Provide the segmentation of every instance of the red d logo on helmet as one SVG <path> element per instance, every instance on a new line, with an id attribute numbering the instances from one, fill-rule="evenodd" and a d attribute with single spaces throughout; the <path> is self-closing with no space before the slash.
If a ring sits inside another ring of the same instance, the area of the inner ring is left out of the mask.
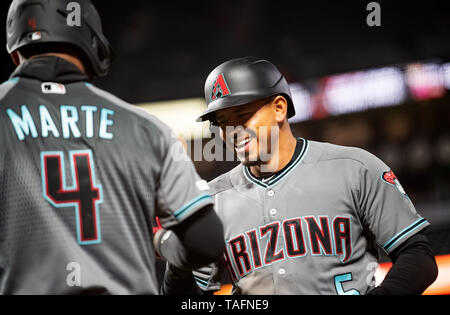
<path id="1" fill-rule="evenodd" d="M 230 95 L 231 93 L 230 89 L 229 89 L 224 76 L 223 74 L 220 74 L 216 79 L 214 83 L 213 88 L 211 100 L 212 101 L 216 100 L 218 98 L 224 97 Z"/>

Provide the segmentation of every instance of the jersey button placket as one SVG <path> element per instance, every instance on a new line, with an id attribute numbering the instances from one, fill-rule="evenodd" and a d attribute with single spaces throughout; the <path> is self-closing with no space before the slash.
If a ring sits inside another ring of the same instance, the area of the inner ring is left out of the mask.
<path id="1" fill-rule="evenodd" d="M 265 191 L 266 197 L 266 201 L 265 210 L 268 215 L 269 222 L 271 222 L 275 221 L 278 215 L 278 212 L 276 208 L 274 207 L 276 207 L 275 192 L 271 188 L 267 188 L 266 193 Z"/>

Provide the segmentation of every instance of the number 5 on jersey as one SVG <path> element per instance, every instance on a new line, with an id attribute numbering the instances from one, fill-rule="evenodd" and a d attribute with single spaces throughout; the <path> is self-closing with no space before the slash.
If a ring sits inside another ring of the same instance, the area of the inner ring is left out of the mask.
<path id="1" fill-rule="evenodd" d="M 73 207 L 75 210 L 77 237 L 79 245 L 89 245 L 101 243 L 101 237 L 99 211 L 99 204 L 103 202 L 102 193 L 102 187 L 96 181 L 93 155 L 91 150 L 83 150 L 81 151 L 69 151 L 69 157 L 71 174 L 72 186 L 68 188 L 64 164 L 64 152 L 60 151 L 54 152 L 41 152 L 41 165 L 43 192 L 44 198 L 53 206 L 57 208 Z"/>

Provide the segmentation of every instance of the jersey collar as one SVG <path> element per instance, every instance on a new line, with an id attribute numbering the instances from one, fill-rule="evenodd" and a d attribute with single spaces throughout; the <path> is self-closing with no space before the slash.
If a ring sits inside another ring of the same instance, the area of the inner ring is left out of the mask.
<path id="1" fill-rule="evenodd" d="M 289 175 L 301 162 L 304 158 L 308 150 L 309 144 L 307 140 L 302 138 L 298 139 L 297 147 L 301 146 L 301 150 L 296 150 L 289 164 L 283 169 L 270 177 L 263 180 L 254 176 L 250 171 L 249 167 L 243 167 L 244 177 L 251 182 L 260 186 L 266 189 L 274 187 L 276 185 Z"/>
<path id="2" fill-rule="evenodd" d="M 76 82 L 88 82 L 88 76 L 80 71 L 75 65 L 70 62 L 56 56 L 39 56 L 28 60 L 16 68 L 10 78 L 23 77 L 38 80 L 44 82 L 55 82 L 65 84 Z"/>

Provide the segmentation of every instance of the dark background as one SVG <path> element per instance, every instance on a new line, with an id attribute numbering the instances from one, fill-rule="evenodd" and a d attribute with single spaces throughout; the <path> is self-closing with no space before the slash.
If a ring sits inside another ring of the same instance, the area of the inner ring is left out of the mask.
<path id="1" fill-rule="evenodd" d="M 290 82 L 298 81 L 346 71 L 434 57 L 448 58 L 450 54 L 450 1 L 429 0 L 425 1 L 380 1 L 382 27 L 368 27 L 366 23 L 368 1 L 354 0 L 324 1 L 250 0 L 207 1 L 203 0 L 181 1 L 156 1 L 142 0 L 120 1 L 92 0 L 103 19 L 104 31 L 116 51 L 117 59 L 111 68 L 109 77 L 97 80 L 97 85 L 132 103 L 177 99 L 202 96 L 204 80 L 213 68 L 227 59 L 251 55 L 267 58 L 280 68 Z M 5 80 L 14 68 L 8 61 L 5 49 L 1 49 L 1 66 L 0 79 Z M 0 26 L 5 27 L 9 0 L 1 0 L 0 5 Z M 0 43 L 5 43 L 5 31 L 1 30 Z"/>
<path id="2" fill-rule="evenodd" d="M 107 78 L 100 78 L 95 84 L 132 103 L 137 103 L 198 97 L 203 97 L 203 83 L 210 71 L 224 61 L 232 58 L 253 55 L 269 59 L 279 68 L 290 82 L 304 82 L 333 74 L 398 64 L 429 60 L 450 61 L 450 1 L 377 1 L 381 6 L 381 27 L 369 27 L 366 23 L 368 1 L 289 1 L 285 0 L 205 1 L 115 1 L 93 0 L 103 20 L 104 31 L 118 56 Z M 420 213 L 433 224 L 427 232 L 437 255 L 450 254 L 450 98 L 448 90 L 442 98 L 424 101 L 410 101 L 392 107 L 298 123 L 292 126 L 295 134 L 313 140 L 362 147 L 378 156 L 393 168 Z M 233 167 L 237 163 L 197 162 L 196 166 L 201 176 L 209 180 Z M 0 49 L 0 81 L 6 81 L 14 68 L 5 49 Z M 0 26 L 5 27 L 9 0 L 0 0 Z M 5 31 L 0 31 L 0 43 L 5 43 Z"/>

